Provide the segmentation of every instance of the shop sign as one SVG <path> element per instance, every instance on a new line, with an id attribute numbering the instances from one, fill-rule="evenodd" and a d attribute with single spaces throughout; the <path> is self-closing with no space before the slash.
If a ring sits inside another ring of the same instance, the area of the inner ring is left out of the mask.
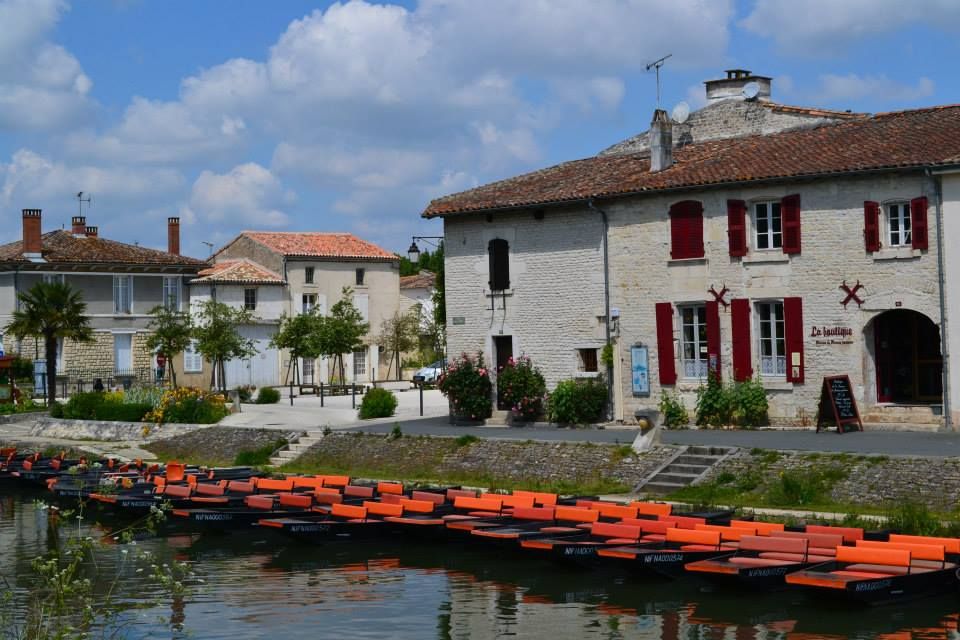
<path id="1" fill-rule="evenodd" d="M 631 347 L 631 363 L 632 391 L 634 396 L 649 396 L 650 392 L 649 383 L 648 352 L 648 348 L 644 346 L 636 345 Z"/>
<path id="2" fill-rule="evenodd" d="M 853 328 L 844 326 L 835 326 L 831 327 L 825 326 L 812 326 L 809 337 L 814 339 L 815 344 L 822 345 L 842 345 L 853 344 Z"/>

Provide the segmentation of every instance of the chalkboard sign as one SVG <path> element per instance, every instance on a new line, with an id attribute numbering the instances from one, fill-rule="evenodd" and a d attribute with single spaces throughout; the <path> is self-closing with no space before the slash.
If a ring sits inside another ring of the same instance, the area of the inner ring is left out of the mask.
<path id="1" fill-rule="evenodd" d="M 845 375 L 824 377 L 818 413 L 817 431 L 828 425 L 836 425 L 838 433 L 843 433 L 863 430 L 862 422 L 859 413 L 849 377 Z"/>

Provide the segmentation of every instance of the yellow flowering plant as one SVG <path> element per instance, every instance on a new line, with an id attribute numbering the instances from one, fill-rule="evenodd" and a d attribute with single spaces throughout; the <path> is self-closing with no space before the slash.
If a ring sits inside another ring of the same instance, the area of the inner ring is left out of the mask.
<path id="1" fill-rule="evenodd" d="M 183 423 L 210 424 L 218 422 L 230 413 L 223 395 L 192 387 L 180 387 L 165 391 L 156 407 L 144 417 L 144 420 L 159 424 L 168 423 Z"/>

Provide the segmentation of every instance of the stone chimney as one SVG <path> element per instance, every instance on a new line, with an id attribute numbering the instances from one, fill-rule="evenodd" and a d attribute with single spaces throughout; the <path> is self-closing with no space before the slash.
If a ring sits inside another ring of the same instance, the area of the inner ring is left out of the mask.
<path id="1" fill-rule="evenodd" d="M 658 108 L 654 113 L 649 132 L 650 162 L 650 172 L 656 172 L 669 168 L 672 164 L 672 133 L 673 125 L 666 111 Z"/>
<path id="2" fill-rule="evenodd" d="M 751 71 L 742 69 L 731 69 L 725 71 L 727 78 L 705 81 L 707 102 L 711 104 L 723 100 L 754 100 L 766 102 L 771 101 L 771 85 L 772 79 L 769 77 L 752 75 Z M 747 97 L 744 93 L 744 88 L 751 83 L 757 84 L 757 92 L 755 96 Z"/>
<path id="3" fill-rule="evenodd" d="M 180 255 L 180 217 L 168 217 L 168 253 L 176 255 Z"/>
<path id="4" fill-rule="evenodd" d="M 98 238 L 98 226 L 87 226 L 85 229 L 85 233 L 86 237 L 91 238 Z"/>
<path id="5" fill-rule="evenodd" d="M 75 236 L 82 236 L 85 234 L 86 226 L 86 218 L 83 216 L 73 216 L 72 219 L 72 234 Z"/>
<path id="6" fill-rule="evenodd" d="M 42 251 L 41 228 L 41 209 L 22 209 L 22 230 L 23 252 L 26 254 L 31 254 L 39 257 Z"/>

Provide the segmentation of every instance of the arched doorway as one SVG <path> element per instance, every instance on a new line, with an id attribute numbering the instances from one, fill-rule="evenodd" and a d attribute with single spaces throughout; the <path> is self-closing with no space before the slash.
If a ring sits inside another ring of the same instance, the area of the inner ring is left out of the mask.
<path id="1" fill-rule="evenodd" d="M 943 388 L 942 381 L 942 359 L 939 329 L 930 318 L 916 311 L 899 309 L 885 312 L 874 319 L 875 358 L 878 402 L 903 404 L 942 403 Z"/>

